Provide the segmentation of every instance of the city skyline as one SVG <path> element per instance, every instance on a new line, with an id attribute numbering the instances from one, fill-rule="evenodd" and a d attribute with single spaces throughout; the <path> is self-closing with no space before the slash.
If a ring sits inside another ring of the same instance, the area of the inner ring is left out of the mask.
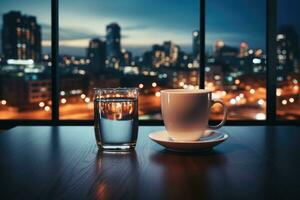
<path id="1" fill-rule="evenodd" d="M 171 40 L 182 47 L 186 51 L 191 52 L 192 44 L 192 31 L 199 28 L 199 1 L 193 0 L 183 2 L 179 1 L 163 1 L 155 1 L 138 3 L 134 0 L 125 3 L 121 1 L 116 2 L 100 1 L 96 1 L 92 0 L 88 3 L 84 2 L 71 2 L 68 0 L 60 3 L 60 10 L 65 11 L 60 13 L 60 53 L 63 54 L 85 55 L 89 40 L 96 37 L 104 38 L 106 25 L 113 22 L 118 22 L 122 28 L 123 32 L 122 36 L 123 42 L 122 46 L 135 54 L 140 54 L 151 47 L 154 43 L 161 43 L 167 40 Z M 265 5 L 258 0 L 252 1 L 237 1 L 230 0 L 225 3 L 214 1 L 207 2 L 207 16 L 206 39 L 207 51 L 211 52 L 214 41 L 222 39 L 229 45 L 235 46 L 245 41 L 254 48 L 264 48 L 265 44 Z M 13 6 L 15 10 L 20 10 L 26 14 L 37 16 L 38 20 L 42 27 L 43 43 L 43 53 L 49 53 L 50 49 L 50 33 L 51 29 L 50 22 L 50 9 L 48 13 L 47 11 L 50 7 L 50 1 L 45 1 L 29 0 L 25 2 L 20 2 L 16 5 L 13 1 L 4 0 L 1 4 L 0 14 L 10 11 Z M 280 17 L 278 21 L 278 25 L 283 24 L 292 19 L 288 13 L 284 17 Z M 74 12 L 81 13 L 77 19 L 73 14 Z M 280 8 L 285 9 L 284 4 L 279 2 Z M 178 11 L 183 5 L 185 9 L 181 9 L 179 18 Z M 300 2 L 292 2 L 297 6 Z M 156 9 L 159 4 L 160 10 Z M 167 9 L 167 13 L 163 11 Z M 294 19 L 292 23 L 296 23 Z"/>
<path id="2" fill-rule="evenodd" d="M 139 43 L 128 43 L 128 39 L 138 39 L 133 42 L 138 42 L 143 34 L 131 35 L 127 31 L 149 31 L 148 26 L 131 26 L 110 18 L 103 27 L 98 24 L 94 28 L 98 30 L 104 28 L 106 32 L 92 35 L 87 28 L 77 32 L 64 29 L 64 35 L 60 43 L 65 46 L 68 41 L 71 48 L 79 42 L 83 51 L 82 56 L 78 56 L 70 51 L 62 52 L 64 47 L 59 48 L 61 54 L 58 58 L 60 73 L 60 86 L 59 90 L 60 98 L 60 116 L 65 119 L 91 119 L 93 88 L 98 87 L 139 87 L 141 99 L 139 113 L 143 119 L 161 119 L 160 110 L 160 91 L 167 88 L 196 89 L 199 85 L 199 53 L 200 37 L 197 28 L 189 27 L 182 28 L 183 32 L 178 33 L 178 37 L 172 37 L 168 31 L 173 31 L 185 24 L 175 23 L 167 27 L 160 27 L 166 22 L 156 24 L 155 28 L 167 28 L 165 37 L 160 37 L 155 40 L 148 40 L 145 35 L 144 40 L 150 44 Z M 268 102 L 266 94 L 266 55 L 264 49 L 266 40 L 265 36 L 258 39 L 265 41 L 256 47 L 253 43 L 267 27 L 259 27 L 266 21 L 262 19 L 259 26 L 255 28 L 252 40 L 242 39 L 247 36 L 237 31 L 237 29 L 249 32 L 249 27 L 239 27 L 235 22 L 248 20 L 255 21 L 259 19 L 257 15 L 250 16 L 230 19 L 222 13 L 219 7 L 215 6 L 214 12 L 221 12 L 221 21 L 214 22 L 226 25 L 214 27 L 217 28 L 223 27 L 219 34 L 205 33 L 210 35 L 206 44 L 212 47 L 211 53 L 207 54 L 205 68 L 205 88 L 214 91 L 215 98 L 222 98 L 230 110 L 229 119 L 254 119 L 261 120 L 266 118 L 266 103 Z M 40 58 L 35 55 L 41 55 L 40 24 L 43 24 L 36 15 L 20 10 L 22 12 L 7 12 L 3 17 L 2 40 L 6 42 L 2 44 L 3 55 L 0 64 L 0 92 L 1 96 L 0 101 L 2 106 L 0 112 L 7 113 L 10 108 L 18 109 L 9 111 L 11 118 L 18 117 L 26 114 L 27 118 L 31 118 L 34 114 L 28 111 L 32 111 L 42 116 L 50 116 L 46 114 L 52 109 L 50 74 L 52 70 L 51 56 L 45 55 Z M 299 109 L 289 109 L 296 107 L 299 100 L 299 82 L 297 78 L 299 71 L 298 34 L 289 26 L 278 30 L 276 37 L 277 47 L 277 86 L 276 93 L 280 116 L 287 115 L 287 117 L 299 116 Z M 235 35 L 227 34 L 226 30 L 234 30 L 241 35 L 231 42 L 230 37 Z M 128 47 L 128 45 L 141 48 L 146 44 L 145 48 L 137 53 Z M 220 110 L 214 109 L 212 113 L 215 120 L 220 116 Z M 181 43 L 180 36 L 187 36 L 189 42 Z M 20 99 L 14 97 L 21 93 L 27 97 Z M 80 41 L 67 40 L 68 37 L 80 38 Z M 78 20 L 78 27 L 85 24 Z M 188 50 L 182 47 L 190 44 Z M 71 105 L 73 112 L 68 112 Z M 212 43 L 208 41 L 214 36 Z M 215 25 L 210 20 L 209 25 Z M 157 38 L 157 33 L 151 35 Z M 87 38 L 89 44 L 84 44 Z M 171 17 L 166 11 L 167 17 Z M 85 36 L 81 37 L 85 30 Z M 160 34 L 165 34 L 164 30 Z"/>

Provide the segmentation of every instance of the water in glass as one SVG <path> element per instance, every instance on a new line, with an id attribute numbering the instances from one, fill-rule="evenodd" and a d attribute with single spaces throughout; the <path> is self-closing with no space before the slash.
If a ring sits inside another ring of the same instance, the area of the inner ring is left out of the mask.
<path id="1" fill-rule="evenodd" d="M 134 148 L 136 143 L 137 138 L 138 126 L 138 111 L 137 98 L 127 97 L 115 97 L 113 98 L 97 98 L 94 100 L 95 116 L 95 124 L 94 122 L 95 130 L 95 134 L 98 146 L 103 149 L 110 150 L 124 150 Z"/>

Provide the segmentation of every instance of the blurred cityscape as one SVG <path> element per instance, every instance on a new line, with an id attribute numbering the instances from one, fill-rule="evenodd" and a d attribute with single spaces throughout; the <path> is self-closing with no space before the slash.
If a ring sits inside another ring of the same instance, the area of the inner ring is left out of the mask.
<path id="1" fill-rule="evenodd" d="M 106 26 L 106 38 L 91 38 L 89 44 L 86 48 L 86 56 L 59 55 L 60 87 L 60 119 L 86 120 L 93 118 L 93 88 L 120 87 L 140 87 L 139 106 L 140 119 L 161 119 L 160 110 L 160 90 L 168 88 L 178 88 L 193 89 L 198 88 L 200 60 L 199 54 L 200 44 L 199 30 L 191 30 L 192 49 L 187 53 L 174 41 L 166 41 L 161 44 L 155 44 L 141 55 L 135 55 L 122 47 L 121 25 L 117 23 L 111 23 Z M 2 36 L 2 53 L 0 57 L 0 119 L 51 119 L 51 54 L 42 54 L 41 41 L 41 27 L 34 16 L 25 15 L 18 11 L 12 11 L 3 15 Z M 253 48 L 245 41 L 241 41 L 239 47 L 229 46 L 222 40 L 216 40 L 211 53 L 206 52 L 205 81 L 206 88 L 214 91 L 214 98 L 222 98 L 229 108 L 229 119 L 236 120 L 254 119 L 261 120 L 266 119 L 266 55 L 263 49 Z M 278 29 L 277 40 L 277 114 L 279 119 L 300 119 L 299 76 L 300 72 L 298 38 L 297 32 L 290 26 L 283 26 Z M 219 107 L 214 107 L 211 117 L 213 119 L 220 119 L 222 112 Z"/>

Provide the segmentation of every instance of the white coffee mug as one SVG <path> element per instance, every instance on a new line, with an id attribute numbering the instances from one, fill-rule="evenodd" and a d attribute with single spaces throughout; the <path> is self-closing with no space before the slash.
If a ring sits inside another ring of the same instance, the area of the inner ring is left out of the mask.
<path id="1" fill-rule="evenodd" d="M 212 99 L 212 91 L 207 90 L 203 89 L 189 90 L 185 89 L 169 89 L 161 91 L 161 105 L 163 120 L 167 131 L 169 136 L 172 140 L 193 141 L 198 140 L 205 135 L 207 129 L 217 129 L 224 125 L 227 117 L 227 108 L 222 100 L 216 99 Z M 212 126 L 208 125 L 209 118 L 212 106 L 217 103 L 221 104 L 223 108 L 223 118 L 221 122 L 216 126 Z"/>

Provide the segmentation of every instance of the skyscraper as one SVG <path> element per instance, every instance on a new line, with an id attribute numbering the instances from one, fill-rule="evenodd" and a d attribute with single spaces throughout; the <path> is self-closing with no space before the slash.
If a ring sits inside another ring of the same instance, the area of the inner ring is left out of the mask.
<path id="1" fill-rule="evenodd" d="M 87 57 L 90 61 L 90 71 L 97 74 L 101 72 L 101 70 L 103 70 L 105 66 L 106 50 L 106 43 L 103 41 L 97 38 L 90 40 L 88 49 L 87 50 Z"/>
<path id="2" fill-rule="evenodd" d="M 156 67 L 154 68 L 158 68 L 164 65 L 165 65 L 166 55 L 165 48 L 163 46 L 156 44 L 152 46 L 152 51 L 151 62 L 151 66 Z"/>
<path id="3" fill-rule="evenodd" d="M 35 61 L 41 61 L 41 27 L 37 24 L 36 17 L 32 16 L 22 15 L 21 12 L 16 11 L 12 11 L 3 15 L 2 40 L 2 51 L 5 59 L 32 59 Z"/>
<path id="4" fill-rule="evenodd" d="M 240 50 L 239 57 L 242 58 L 249 56 L 248 55 L 249 46 L 248 45 L 246 42 L 242 42 L 240 45 Z"/>
<path id="5" fill-rule="evenodd" d="M 106 55 L 107 57 L 106 66 L 109 68 L 119 69 L 120 65 L 121 55 L 121 30 L 120 26 L 116 23 L 112 23 L 106 26 Z"/>
<path id="6" fill-rule="evenodd" d="M 132 58 L 132 54 L 131 52 L 124 49 L 122 49 L 121 65 L 122 66 L 130 66 L 131 64 Z"/>
<path id="7" fill-rule="evenodd" d="M 178 46 L 176 45 L 171 41 L 165 41 L 163 44 L 164 51 L 166 56 L 166 61 L 165 65 L 167 66 L 171 65 L 175 65 L 177 61 L 179 52 L 180 50 Z"/>
<path id="8" fill-rule="evenodd" d="M 194 30 L 192 34 L 193 40 L 193 59 L 199 59 L 200 57 L 200 34 L 198 30 Z"/>
<path id="9" fill-rule="evenodd" d="M 215 40 L 214 51 L 214 55 L 215 57 L 219 57 L 220 56 L 220 52 L 221 50 L 225 45 L 223 40 L 217 40 L 216 42 Z"/>
<path id="10" fill-rule="evenodd" d="M 282 81 L 286 79 L 288 74 L 289 73 L 293 73 L 298 72 L 299 52 L 299 46 L 298 35 L 294 28 L 290 26 L 283 26 L 279 28 L 279 29 L 276 40 L 277 44 L 277 75 L 278 73 L 277 79 L 278 81 Z"/>

